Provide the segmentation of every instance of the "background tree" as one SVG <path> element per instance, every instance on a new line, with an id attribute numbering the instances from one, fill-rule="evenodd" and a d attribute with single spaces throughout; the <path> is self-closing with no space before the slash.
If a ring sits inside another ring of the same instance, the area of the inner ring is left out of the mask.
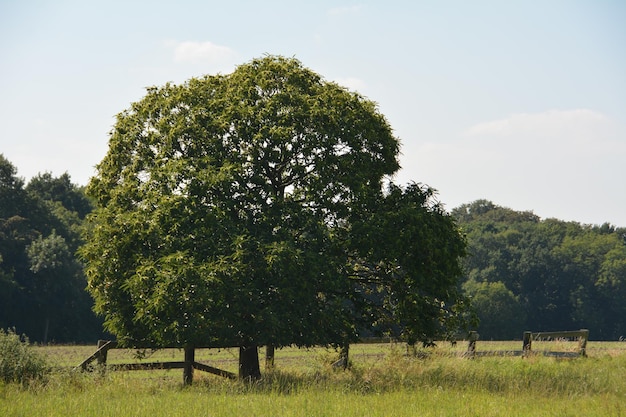
<path id="1" fill-rule="evenodd" d="M 41 175 L 35 179 L 36 187 L 24 186 L 24 181 L 17 176 L 17 169 L 0 154 L 0 328 L 16 328 L 18 332 L 28 334 L 33 341 L 44 342 L 51 340 L 66 342 L 94 341 L 102 334 L 101 324 L 91 310 L 92 301 L 85 290 L 86 281 L 81 264 L 73 254 L 81 243 L 80 236 L 81 220 L 78 213 L 64 207 L 62 203 L 67 196 L 61 192 L 54 194 L 44 192 L 41 179 L 45 178 L 52 183 L 66 183 L 68 193 L 74 190 L 76 199 L 86 201 L 80 190 L 70 183 L 68 174 L 56 179 L 49 174 Z"/>
<path id="2" fill-rule="evenodd" d="M 626 324 L 624 303 L 626 292 L 626 246 L 615 232 L 603 232 L 601 228 L 591 228 L 575 236 L 566 236 L 559 247 L 555 249 L 555 257 L 563 266 L 563 274 L 570 283 L 569 300 L 572 306 L 571 313 L 572 322 L 583 323 L 587 327 L 596 330 L 599 336 L 607 338 L 616 339 L 626 333 Z"/>
<path id="3" fill-rule="evenodd" d="M 75 214 L 82 220 L 92 209 L 92 204 L 86 196 L 82 187 L 79 187 L 72 183 L 70 176 L 67 172 L 56 178 L 51 175 L 51 173 L 47 172 L 42 174 L 41 173 L 31 179 L 26 186 L 26 191 L 37 196 L 45 201 L 58 203 L 68 211 Z"/>
<path id="4" fill-rule="evenodd" d="M 90 217 L 89 238 L 81 253 L 88 264 L 89 288 L 108 329 L 125 345 L 176 346 L 240 346 L 240 374 L 245 377 L 258 377 L 257 345 L 342 345 L 358 337 L 353 271 L 361 264 L 371 266 L 366 250 L 350 246 L 355 234 L 351 223 L 366 220 L 358 211 L 368 207 L 374 217 L 377 200 L 386 214 L 393 199 L 382 196 L 383 179 L 397 170 L 398 141 L 373 102 L 326 81 L 293 59 L 270 56 L 240 66 L 230 75 L 192 79 L 182 85 L 148 89 L 147 96 L 119 116 L 111 136 L 108 152 L 87 189 L 99 206 Z M 403 275 L 424 274 L 415 282 L 426 283 L 430 274 L 434 283 L 441 277 L 406 263 Z M 415 204 L 402 203 L 403 221 L 421 220 L 408 214 Z M 397 264 L 411 260 L 407 253 L 396 252 L 406 259 L 390 259 Z M 455 277 L 447 277 L 440 285 L 447 286 Z M 458 256 L 457 250 L 442 255 Z M 389 196 L 403 195 L 395 189 Z M 407 201 L 417 193 L 407 193 Z M 421 294 L 427 298 L 428 286 Z"/>
<path id="5" fill-rule="evenodd" d="M 471 300 L 471 304 L 476 312 L 479 322 L 477 328 L 483 339 L 512 340 L 520 337 L 520 329 L 525 327 L 525 312 L 519 302 L 518 298 L 501 281 L 490 282 L 486 281 L 480 282 L 469 280 L 463 284 L 463 289 Z"/>
<path id="6" fill-rule="evenodd" d="M 551 219 L 542 220 L 531 212 L 519 212 L 498 206 L 484 199 L 452 210 L 467 235 L 469 256 L 464 260 L 466 275 L 464 289 L 470 295 L 481 319 L 481 337 L 494 338 L 506 337 L 498 330 L 502 317 L 510 315 L 526 318 L 518 330 L 518 336 L 525 330 L 556 330 L 589 328 L 596 339 L 617 339 L 626 332 L 623 297 L 626 280 L 626 243 L 623 238 L 625 230 L 608 225 L 594 226 Z M 485 299 L 495 295 L 496 288 L 502 297 L 509 290 L 511 302 L 501 307 L 486 306 Z"/>

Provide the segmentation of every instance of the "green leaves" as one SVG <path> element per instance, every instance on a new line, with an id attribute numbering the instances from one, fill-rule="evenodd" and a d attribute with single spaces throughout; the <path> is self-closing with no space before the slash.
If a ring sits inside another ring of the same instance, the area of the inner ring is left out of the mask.
<path id="1" fill-rule="evenodd" d="M 508 323 L 517 323 L 518 329 L 558 330 L 588 328 L 599 338 L 618 338 L 626 329 L 624 301 L 626 276 L 626 247 L 623 240 L 623 229 L 617 229 L 607 224 L 598 227 L 552 219 L 540 220 L 534 213 L 518 212 L 482 200 L 453 210 L 468 236 L 470 256 L 465 261 L 467 281 L 464 287 L 468 295 L 475 297 L 473 303 L 483 321 L 479 330 L 486 337 L 510 337 L 510 333 L 504 334 L 502 320 L 506 317 L 516 316 L 515 321 L 511 318 Z M 500 303 L 497 299 L 510 301 Z"/>
<path id="2" fill-rule="evenodd" d="M 0 189 L 0 328 L 14 327 L 29 334 L 35 341 L 75 342 L 98 338 L 100 325 L 91 311 L 90 297 L 84 290 L 86 283 L 81 264 L 73 255 L 81 241 L 82 219 L 91 208 L 91 204 L 84 194 L 82 189 L 71 183 L 69 175 L 64 174 L 57 178 L 48 173 L 40 174 L 32 179 L 25 187 L 23 179 L 15 177 L 16 170 L 9 161 L 0 154 Z"/>
<path id="3" fill-rule="evenodd" d="M 366 294 L 367 309 L 379 332 L 398 333 L 411 343 L 418 341 L 426 343 L 439 335 L 456 330 L 456 326 L 463 326 L 463 321 L 453 306 L 463 300 L 456 291 L 456 285 L 462 273 L 459 262 L 465 254 L 465 242 L 454 221 L 433 198 L 434 190 L 414 183 L 405 188 L 390 184 L 385 192 L 372 197 L 367 206 L 354 214 L 350 235 L 353 254 L 352 276 L 359 293 Z M 389 322 L 383 326 L 380 317 L 387 317 Z M 447 328 L 453 322 L 455 328 Z"/>
<path id="4" fill-rule="evenodd" d="M 129 344 L 152 343 L 159 345 L 209 344 L 234 345 L 339 344 L 357 337 L 355 312 L 359 301 L 347 268 L 356 254 L 365 265 L 370 257 L 401 269 L 406 285 L 395 288 L 396 274 L 381 275 L 381 284 L 392 294 L 420 292 L 418 299 L 447 297 L 448 292 L 438 287 L 454 285 L 458 257 L 463 253 L 454 225 L 430 199 L 431 191 L 390 189 L 388 197 L 382 191 L 382 182 L 399 168 L 397 158 L 399 143 L 374 103 L 321 78 L 294 59 L 270 56 L 239 66 L 232 74 L 192 79 L 179 86 L 169 84 L 149 89 L 144 98 L 119 115 L 111 136 L 109 149 L 88 189 L 99 205 L 90 219 L 89 240 L 80 252 L 88 265 L 89 288 L 96 301 L 96 309 L 106 317 L 107 329 Z M 403 244 L 406 238 L 420 243 Z M 368 233 L 368 221 L 376 224 Z M 359 240 L 362 250 L 350 242 Z M 360 227 L 366 233 L 353 234 Z"/>
<path id="5" fill-rule="evenodd" d="M 41 237 L 34 241 L 28 246 L 27 251 L 30 261 L 30 270 L 35 273 L 38 273 L 45 270 L 53 270 L 64 266 L 72 262 L 71 256 L 68 245 L 63 237 L 58 235 L 54 232 L 45 239 Z"/>

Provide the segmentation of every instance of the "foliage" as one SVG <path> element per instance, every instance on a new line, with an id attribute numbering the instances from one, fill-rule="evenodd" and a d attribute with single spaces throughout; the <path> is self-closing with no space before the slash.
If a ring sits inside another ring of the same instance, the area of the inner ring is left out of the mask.
<path id="1" fill-rule="evenodd" d="M 432 192 L 416 187 L 382 189 L 386 177 L 396 172 L 399 143 L 373 102 L 326 81 L 293 59 L 270 56 L 239 66 L 232 74 L 192 79 L 184 84 L 150 88 L 146 96 L 119 115 L 111 136 L 108 152 L 87 189 L 99 206 L 89 218 L 89 238 L 81 253 L 88 265 L 89 287 L 107 327 L 122 343 L 154 346 L 211 345 L 229 346 L 342 344 L 357 338 L 362 299 L 355 271 L 375 271 L 377 290 L 385 286 L 387 312 L 412 332 L 411 338 L 433 337 L 438 328 L 429 322 L 443 320 L 447 302 L 454 304 L 458 257 L 464 246 L 453 221 L 436 205 L 431 205 Z M 394 256 L 371 252 L 378 242 L 395 248 Z M 365 231 L 367 220 L 379 221 L 378 230 Z M 405 234 L 383 233 L 384 222 L 394 222 L 391 230 Z M 425 319 L 415 317 L 423 311 Z"/>
<path id="2" fill-rule="evenodd" d="M 48 174 L 41 175 L 35 178 L 25 187 L 15 168 L 4 156 L 0 155 L 0 245 L 0 324 L 2 328 L 13 327 L 39 341 L 71 342 L 93 340 L 101 334 L 101 325 L 91 310 L 91 299 L 85 290 L 86 281 L 81 264 L 74 254 L 81 242 L 80 236 L 84 212 L 73 211 L 78 206 L 87 211 L 88 201 L 80 189 L 70 183 L 67 173 L 57 179 Z"/>
<path id="3" fill-rule="evenodd" d="M 49 375 L 50 368 L 43 357 L 33 351 L 26 336 L 20 336 L 10 329 L 7 332 L 0 328 L 0 381 L 7 383 L 17 383 L 26 385 L 32 382 L 45 379 Z"/>
<path id="4" fill-rule="evenodd" d="M 385 334 L 399 337 L 413 345 L 417 341 L 429 344 L 433 339 L 469 326 L 470 321 L 463 320 L 464 309 L 455 310 L 466 302 L 456 291 L 458 277 L 462 274 L 459 261 L 465 254 L 465 240 L 458 232 L 456 223 L 433 198 L 435 190 L 414 183 L 403 189 L 391 183 L 386 191 L 373 200 L 373 206 L 357 212 L 352 221 L 351 240 L 354 255 L 352 280 L 356 283 L 356 294 L 362 298 L 353 300 L 370 320 L 365 319 L 363 327 L 372 330 L 378 335 Z"/>
<path id="5" fill-rule="evenodd" d="M 609 225 L 593 226 L 553 219 L 542 220 L 532 213 L 514 211 L 482 200 L 452 210 L 467 235 L 470 255 L 464 261 L 466 273 L 464 288 L 467 294 L 474 296 L 474 305 L 482 321 L 480 328 L 481 338 L 512 338 L 513 326 L 517 326 L 517 338 L 524 330 L 543 331 L 589 328 L 594 339 L 617 339 L 626 333 L 626 244 L 626 230 Z M 511 319 L 508 330 L 501 327 L 506 316 Z"/>
<path id="6" fill-rule="evenodd" d="M 27 185 L 26 189 L 29 193 L 37 195 L 44 200 L 58 202 L 67 210 L 77 214 L 82 220 L 92 209 L 92 205 L 90 201 L 86 196 L 81 188 L 72 183 L 70 176 L 67 172 L 56 178 L 51 175 L 51 173 L 47 172 L 39 175 L 32 178 Z"/>
<path id="7" fill-rule="evenodd" d="M 478 282 L 471 280 L 467 280 L 463 285 L 463 290 L 471 300 L 471 305 L 477 312 L 478 316 L 480 333 L 483 337 L 488 339 L 505 340 L 519 338 L 520 330 L 526 324 L 523 310 L 517 297 L 500 281 L 490 282 Z"/>

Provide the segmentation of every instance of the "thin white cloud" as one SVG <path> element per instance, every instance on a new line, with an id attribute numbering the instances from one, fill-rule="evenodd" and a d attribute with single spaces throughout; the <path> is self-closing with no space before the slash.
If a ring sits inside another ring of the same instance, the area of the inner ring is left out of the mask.
<path id="1" fill-rule="evenodd" d="M 353 6 L 348 6 L 336 7 L 329 9 L 327 13 L 330 16 L 337 16 L 352 15 L 358 13 L 362 9 L 362 5 L 351 5 Z"/>
<path id="2" fill-rule="evenodd" d="M 617 213 L 613 219 L 598 217 L 593 208 L 593 201 L 600 196 L 605 206 L 602 213 L 619 212 L 626 191 L 615 187 L 615 178 L 626 178 L 626 143 L 624 139 L 624 127 L 602 113 L 587 109 L 577 109 L 515 114 L 506 118 L 477 124 L 467 129 L 455 140 L 422 143 L 405 152 L 403 163 L 408 176 L 419 179 L 442 191 L 442 199 L 453 206 L 481 198 L 488 198 L 499 204 L 519 209 L 535 210 L 541 216 L 554 216 L 562 219 L 596 223 L 618 219 Z M 448 192 L 455 195 L 456 201 L 449 197 Z"/>
<path id="3" fill-rule="evenodd" d="M 575 109 L 571 110 L 553 110 L 537 113 L 523 113 L 515 114 L 503 119 L 477 124 L 465 130 L 463 137 L 478 147 L 489 147 L 508 155 L 527 156 L 533 160 L 542 160 L 568 157 L 578 159 L 586 159 L 609 152 L 617 152 L 624 154 L 626 145 L 623 140 L 619 140 L 619 128 L 614 121 L 602 113 L 588 109 Z"/>
<path id="4" fill-rule="evenodd" d="M 606 116 L 601 113 L 587 109 L 576 109 L 572 110 L 551 110 L 539 113 L 523 113 L 515 114 L 503 119 L 481 123 L 473 126 L 466 130 L 465 134 L 469 136 L 502 135 L 528 134 L 531 133 L 544 135 L 545 134 L 560 134 L 566 131 L 573 129 L 577 131 L 582 127 L 586 130 L 596 128 L 606 124 L 610 121 Z"/>
<path id="5" fill-rule="evenodd" d="M 230 64 L 237 60 L 237 53 L 231 48 L 224 46 L 215 44 L 209 41 L 200 42 L 194 41 L 189 41 L 177 42 L 169 41 L 168 46 L 173 47 L 173 58 L 175 62 L 182 63 L 189 63 L 193 64 L 204 63 L 219 65 Z"/>

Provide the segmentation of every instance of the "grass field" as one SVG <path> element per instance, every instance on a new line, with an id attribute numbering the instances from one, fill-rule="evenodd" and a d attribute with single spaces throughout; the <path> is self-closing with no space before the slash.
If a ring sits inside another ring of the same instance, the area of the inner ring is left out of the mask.
<path id="1" fill-rule="evenodd" d="M 197 371 L 192 387 L 182 387 L 182 370 L 91 373 L 71 372 L 71 368 L 95 351 L 94 346 L 52 346 L 35 348 L 48 357 L 49 362 L 59 368 L 47 382 L 24 388 L 16 385 L 0 385 L 0 416 L 214 416 L 533 416 L 626 416 L 626 343 L 588 342 L 588 358 L 560 359 L 539 355 L 526 358 L 507 356 L 481 357 L 470 360 L 462 357 L 466 344 L 459 342 L 455 348 L 443 343 L 437 348 L 419 351 L 416 355 L 406 355 L 405 346 L 398 344 L 361 344 L 350 347 L 352 369 L 345 371 L 333 369 L 330 364 L 337 354 L 332 350 L 320 348 L 307 350 L 283 349 L 276 351 L 276 370 L 264 373 L 263 380 L 250 384 L 225 379 Z M 200 350 L 195 354 L 198 361 L 236 373 L 237 350 L 217 350 Z M 182 361 L 182 352 L 176 349 L 142 353 L 145 361 Z M 512 351 L 521 349 L 521 342 L 478 342 L 478 350 Z M 533 343 L 533 350 L 575 351 L 578 345 L 570 342 Z M 111 350 L 108 363 L 136 362 L 136 352 L 127 350 Z"/>

